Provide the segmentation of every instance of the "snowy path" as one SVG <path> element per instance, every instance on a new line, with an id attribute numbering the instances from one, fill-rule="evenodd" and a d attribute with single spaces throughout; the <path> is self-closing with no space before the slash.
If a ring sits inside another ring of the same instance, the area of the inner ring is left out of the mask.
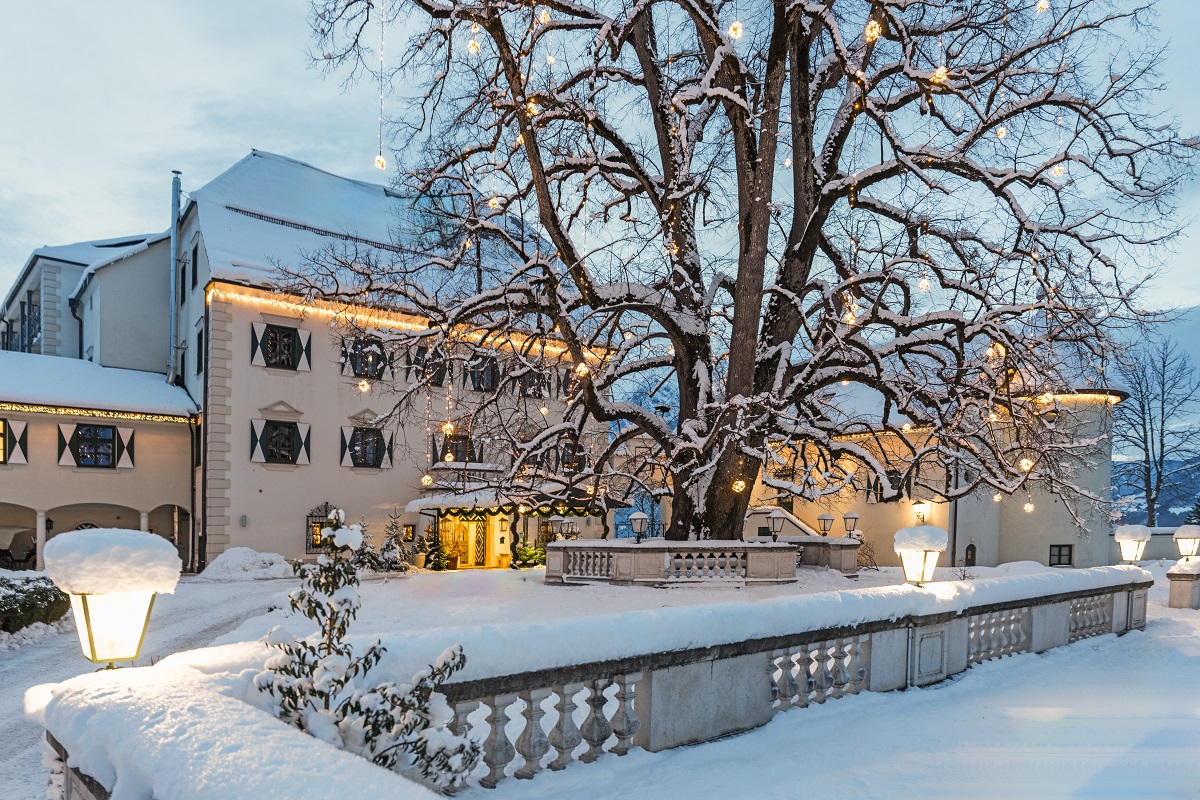
<path id="1" fill-rule="evenodd" d="M 60 681 L 95 669 L 81 654 L 77 636 L 73 629 L 16 650 L 0 653 L 0 743 L 0 800 L 31 800 L 44 797 L 45 770 L 41 765 L 41 730 L 24 719 L 23 698 L 26 688 L 34 684 Z M 147 664 L 171 653 L 203 646 L 248 618 L 262 614 L 272 605 L 286 605 L 286 592 L 295 585 L 294 581 L 269 580 L 226 583 L 181 582 L 174 595 L 161 595 L 157 599 L 139 664 Z"/>

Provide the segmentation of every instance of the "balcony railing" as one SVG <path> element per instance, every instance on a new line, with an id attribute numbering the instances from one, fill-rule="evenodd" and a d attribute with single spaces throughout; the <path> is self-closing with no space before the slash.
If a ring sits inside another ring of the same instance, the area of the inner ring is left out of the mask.
<path id="1" fill-rule="evenodd" d="M 27 307 L 26 312 L 19 322 L 17 326 L 9 331 L 9 335 L 4 343 L 4 349 L 11 351 L 26 352 L 31 352 L 34 345 L 38 343 L 42 335 L 41 320 L 41 308 L 37 304 Z"/>

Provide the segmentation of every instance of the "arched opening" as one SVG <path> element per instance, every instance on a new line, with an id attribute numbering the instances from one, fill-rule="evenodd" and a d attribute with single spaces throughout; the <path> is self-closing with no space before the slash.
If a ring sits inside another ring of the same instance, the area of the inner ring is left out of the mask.
<path id="1" fill-rule="evenodd" d="M 162 504 L 149 513 L 149 530 L 170 540 L 175 544 L 185 571 L 190 568 L 194 547 L 192 532 L 192 519 L 186 508 L 173 504 Z"/>
<path id="2" fill-rule="evenodd" d="M 36 525 L 37 515 L 34 509 L 7 503 L 0 503 L 0 569 L 28 569 L 33 567 L 36 559 Z"/>
<path id="3" fill-rule="evenodd" d="M 977 546 L 973 543 L 968 545 L 965 551 L 964 565 L 968 567 L 976 566 L 977 560 Z"/>
<path id="4" fill-rule="evenodd" d="M 47 511 L 47 539 L 51 538 L 61 532 L 75 530 L 97 528 L 117 528 L 140 529 L 140 512 L 136 509 L 119 505 L 103 503 L 76 503 L 56 507 Z"/>

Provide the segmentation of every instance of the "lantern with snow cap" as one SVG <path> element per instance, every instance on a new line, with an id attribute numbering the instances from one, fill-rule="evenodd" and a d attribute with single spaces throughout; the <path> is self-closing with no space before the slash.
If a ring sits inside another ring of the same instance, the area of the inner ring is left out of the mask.
<path id="1" fill-rule="evenodd" d="M 164 538 L 147 532 L 123 529 L 89 529 L 59 534 L 46 543 L 44 555 L 47 574 L 58 587 L 69 595 L 83 654 L 92 662 L 113 668 L 117 661 L 134 661 L 139 657 L 156 595 L 160 593 L 173 593 L 182 567 L 175 545 Z"/>
<path id="2" fill-rule="evenodd" d="M 832 515 L 823 513 L 817 518 L 821 536 L 826 536 L 830 531 L 834 520 Z"/>
<path id="3" fill-rule="evenodd" d="M 772 538 L 773 541 L 777 541 L 779 535 L 782 531 L 786 516 L 782 509 L 776 507 L 768 516 L 768 520 Z"/>
<path id="4" fill-rule="evenodd" d="M 946 531 L 938 527 L 926 525 L 919 525 L 900 529 L 895 533 L 894 549 L 901 559 L 906 581 L 919 586 L 932 580 L 938 559 L 947 546 L 948 536 Z"/>
<path id="5" fill-rule="evenodd" d="M 1186 562 L 1196 555 L 1200 539 L 1200 526 L 1192 524 L 1186 524 L 1178 527 L 1174 533 L 1173 538 L 1179 550 L 1181 558 Z"/>
<path id="6" fill-rule="evenodd" d="M 640 543 L 647 530 L 649 521 L 648 515 L 640 511 L 635 511 L 629 516 L 630 523 L 638 543 Z"/>
<path id="7" fill-rule="evenodd" d="M 1123 525 L 1115 529 L 1114 538 L 1120 547 L 1122 560 L 1131 564 L 1139 561 L 1142 557 L 1146 543 L 1150 540 L 1151 534 L 1150 529 L 1143 525 Z"/>

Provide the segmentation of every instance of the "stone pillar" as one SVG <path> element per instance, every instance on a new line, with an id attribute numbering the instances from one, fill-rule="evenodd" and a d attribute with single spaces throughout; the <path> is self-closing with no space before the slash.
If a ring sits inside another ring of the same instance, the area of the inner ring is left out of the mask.
<path id="1" fill-rule="evenodd" d="M 140 511 L 139 531 L 149 531 L 149 512 L 145 511 Z"/>
<path id="2" fill-rule="evenodd" d="M 1169 608 L 1200 609 L 1200 573 L 1178 570 L 1174 567 L 1166 573 L 1169 580 Z"/>
<path id="3" fill-rule="evenodd" d="M 39 509 L 36 513 L 36 568 L 40 570 L 44 569 L 44 563 L 43 556 L 47 535 L 47 512 Z"/>

